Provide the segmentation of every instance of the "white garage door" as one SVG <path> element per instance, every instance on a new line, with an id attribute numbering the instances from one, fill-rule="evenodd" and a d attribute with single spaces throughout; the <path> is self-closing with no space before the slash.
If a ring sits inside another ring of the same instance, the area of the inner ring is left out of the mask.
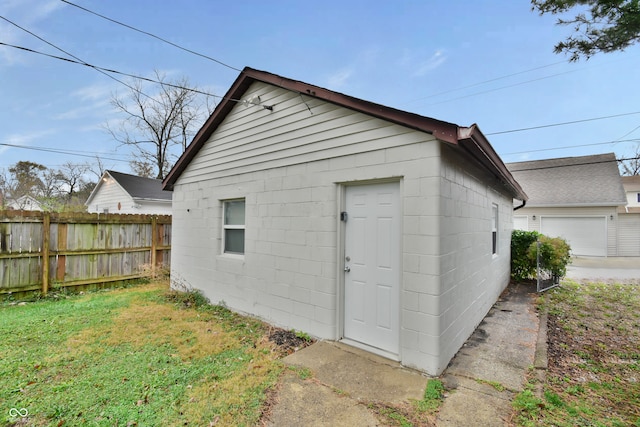
<path id="1" fill-rule="evenodd" d="M 561 237 L 567 240 L 571 247 L 573 255 L 590 256 L 607 256 L 607 228 L 606 217 L 555 217 L 543 216 L 541 219 L 541 233 L 551 237 Z"/>

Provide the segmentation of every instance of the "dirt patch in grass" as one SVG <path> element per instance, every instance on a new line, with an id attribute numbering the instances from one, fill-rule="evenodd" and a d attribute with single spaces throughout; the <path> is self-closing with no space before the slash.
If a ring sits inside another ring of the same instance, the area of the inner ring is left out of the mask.
<path id="1" fill-rule="evenodd" d="M 291 354 L 301 349 L 310 345 L 315 341 L 305 334 L 297 333 L 295 331 L 279 329 L 273 329 L 269 335 L 269 341 L 275 344 L 282 355 L 286 355 Z"/>
<path id="2" fill-rule="evenodd" d="M 549 312 L 548 321 L 548 368 L 546 380 L 542 389 L 542 395 L 524 402 L 529 408 L 521 413 L 520 424 L 566 426 L 583 425 L 606 426 L 640 426 L 640 285 L 632 285 L 584 283 L 586 284 L 568 283 L 547 293 L 545 304 Z"/>

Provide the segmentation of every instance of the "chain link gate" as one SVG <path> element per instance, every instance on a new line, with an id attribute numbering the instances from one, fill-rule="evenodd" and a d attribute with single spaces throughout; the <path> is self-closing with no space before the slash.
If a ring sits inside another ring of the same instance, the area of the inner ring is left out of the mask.
<path id="1" fill-rule="evenodd" d="M 547 290 L 559 286 L 560 277 L 552 274 L 551 270 L 546 267 L 540 258 L 541 247 L 541 243 L 538 239 L 536 242 L 537 246 L 537 257 L 536 261 L 537 269 L 537 292 L 542 292 Z"/>

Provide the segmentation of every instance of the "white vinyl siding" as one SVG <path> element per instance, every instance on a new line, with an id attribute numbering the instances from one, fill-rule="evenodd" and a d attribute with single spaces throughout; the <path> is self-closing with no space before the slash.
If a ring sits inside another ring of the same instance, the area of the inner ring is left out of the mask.
<path id="1" fill-rule="evenodd" d="M 640 214 L 620 214 L 618 217 L 618 256 L 633 256 L 637 257 L 640 256 Z"/>
<path id="2" fill-rule="evenodd" d="M 274 110 L 270 111 L 254 105 L 237 104 L 215 131 L 215 140 L 209 140 L 190 163 L 180 178 L 183 183 L 255 171 L 355 154 L 360 154 L 405 145 L 434 140 L 430 135 L 321 101 L 260 83 L 254 83 L 242 99 L 258 94 L 264 105 L 274 105 Z"/>
<path id="3" fill-rule="evenodd" d="M 88 212 L 99 213 L 104 213 L 106 208 L 109 213 L 141 213 L 134 210 L 134 202 L 130 195 L 124 191 L 122 187 L 111 178 L 108 178 L 107 180 L 100 183 L 100 186 L 97 191 L 88 207 Z M 120 209 L 118 209 L 118 204 L 120 204 Z"/>
<path id="4" fill-rule="evenodd" d="M 520 230 L 529 231 L 528 226 L 528 217 L 526 216 L 520 216 L 514 215 L 513 220 L 513 229 L 516 230 Z"/>

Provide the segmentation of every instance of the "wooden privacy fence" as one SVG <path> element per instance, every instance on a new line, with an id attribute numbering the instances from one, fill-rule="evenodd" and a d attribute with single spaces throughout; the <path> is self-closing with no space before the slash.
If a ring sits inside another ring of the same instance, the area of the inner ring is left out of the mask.
<path id="1" fill-rule="evenodd" d="M 0 211 L 0 294 L 12 292 L 41 291 L 46 294 L 50 288 L 97 284 L 134 279 L 148 276 L 156 267 L 169 265 L 171 244 L 171 216 L 70 213 L 55 213 L 31 211 Z"/>

